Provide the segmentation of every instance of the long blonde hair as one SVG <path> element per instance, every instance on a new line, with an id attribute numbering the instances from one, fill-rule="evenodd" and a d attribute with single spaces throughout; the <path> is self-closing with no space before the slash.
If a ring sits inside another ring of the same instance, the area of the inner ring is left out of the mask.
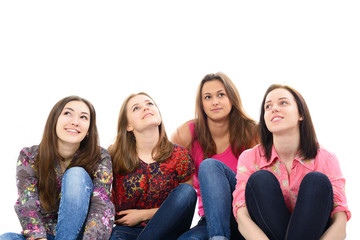
<path id="1" fill-rule="evenodd" d="M 120 110 L 118 121 L 117 130 L 117 135 L 114 144 L 109 148 L 109 152 L 111 156 L 113 165 L 113 169 L 114 173 L 125 174 L 133 171 L 138 168 L 139 164 L 139 160 L 136 147 L 136 139 L 132 131 L 127 131 L 128 122 L 127 113 L 127 107 L 129 100 L 138 95 L 144 95 L 150 98 L 157 108 L 156 104 L 153 100 L 149 95 L 143 92 L 141 92 L 136 94 L 132 94 L 125 99 Z M 152 152 L 152 156 L 155 161 L 160 162 L 164 161 L 169 158 L 172 153 L 173 149 L 173 145 L 169 140 L 167 136 L 163 122 L 162 121 L 158 128 L 159 130 L 159 139 L 155 147 Z"/>

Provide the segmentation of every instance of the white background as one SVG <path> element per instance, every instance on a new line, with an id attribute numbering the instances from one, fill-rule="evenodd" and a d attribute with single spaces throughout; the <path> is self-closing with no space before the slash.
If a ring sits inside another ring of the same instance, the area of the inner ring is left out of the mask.
<path id="1" fill-rule="evenodd" d="M 115 137 L 118 113 L 123 100 L 131 93 L 145 91 L 152 96 L 160 108 L 169 138 L 177 126 L 193 117 L 196 89 L 204 74 L 220 71 L 225 73 L 234 81 L 241 95 L 244 107 L 248 114 L 258 121 L 261 101 L 266 88 L 273 83 L 289 84 L 301 92 L 308 103 L 320 143 L 327 149 L 337 154 L 344 174 L 347 180 L 346 192 L 353 217 L 348 223 L 348 239 L 356 239 L 358 235 L 360 198 L 358 193 L 359 175 L 357 169 L 359 158 L 359 105 L 357 83 L 360 78 L 360 4 L 356 1 L 211 1 L 152 1 L 0 1 L 0 105 L 1 109 L 0 122 L 1 131 L 0 144 L 1 161 L 0 176 L 1 201 L 0 208 L 0 234 L 7 231 L 20 232 L 20 226 L 13 208 L 16 197 L 15 174 L 16 162 L 20 149 L 40 142 L 46 120 L 51 108 L 61 98 L 74 94 L 87 98 L 94 104 L 98 117 L 97 122 L 102 147 L 108 147 Z"/>

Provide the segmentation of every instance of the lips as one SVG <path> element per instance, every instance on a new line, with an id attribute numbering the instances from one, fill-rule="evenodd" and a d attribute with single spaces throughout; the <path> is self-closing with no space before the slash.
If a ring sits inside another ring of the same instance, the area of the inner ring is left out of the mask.
<path id="1" fill-rule="evenodd" d="M 75 129 L 67 128 L 65 129 L 67 132 L 74 133 L 79 133 L 81 132 Z"/>
<path id="2" fill-rule="evenodd" d="M 213 108 L 215 109 L 211 109 L 211 111 L 216 112 L 221 110 L 223 108 Z"/>
<path id="3" fill-rule="evenodd" d="M 148 113 L 144 115 L 143 118 L 143 119 L 153 116 L 153 114 L 152 113 Z"/>
<path id="4" fill-rule="evenodd" d="M 284 118 L 281 116 L 275 116 L 271 118 L 271 121 L 274 122 L 282 120 Z"/>

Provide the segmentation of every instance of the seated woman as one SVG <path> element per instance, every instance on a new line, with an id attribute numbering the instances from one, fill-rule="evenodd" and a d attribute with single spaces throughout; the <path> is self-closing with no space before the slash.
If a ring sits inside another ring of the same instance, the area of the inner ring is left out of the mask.
<path id="1" fill-rule="evenodd" d="M 124 102 L 119 113 L 117 136 L 114 144 L 108 148 L 113 160 L 114 178 L 112 196 L 116 212 L 116 225 L 113 229 L 111 239 L 141 239 L 148 240 L 175 239 L 190 228 L 196 203 L 196 193 L 192 185 L 192 179 L 195 169 L 194 164 L 186 149 L 173 144 L 168 140 L 158 107 L 146 92 L 130 95 Z"/>
<path id="2" fill-rule="evenodd" d="M 344 188 L 345 180 L 340 170 L 339 162 L 334 154 L 329 152 L 318 144 L 315 132 L 309 111 L 304 99 L 298 92 L 289 86 L 277 85 L 271 85 L 266 92 L 261 105 L 260 126 L 260 132 L 261 144 L 250 150 L 245 151 L 240 155 L 237 171 L 237 184 L 234 193 L 233 208 L 238 224 L 239 231 L 247 239 L 344 239 L 346 234 L 346 223 L 351 216 L 348 208 Z"/>
<path id="3" fill-rule="evenodd" d="M 2 235 L 0 239 L 58 239 L 108 239 L 111 232 L 114 215 L 114 207 L 110 199 L 110 190 L 112 182 L 112 165 L 110 156 L 106 149 L 99 147 L 95 110 L 91 103 L 84 99 L 76 96 L 69 96 L 59 101 L 50 112 L 40 144 L 22 149 L 18 158 L 16 174 L 19 197 L 15 205 L 15 209 L 23 229 L 22 234 L 10 233 Z"/>

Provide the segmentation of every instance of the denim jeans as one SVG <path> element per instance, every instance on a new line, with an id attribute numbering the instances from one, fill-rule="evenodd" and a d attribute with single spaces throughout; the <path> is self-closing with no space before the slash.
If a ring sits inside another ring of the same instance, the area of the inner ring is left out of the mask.
<path id="1" fill-rule="evenodd" d="M 86 171 L 80 167 L 74 167 L 67 170 L 64 175 L 62 181 L 62 185 L 58 219 L 55 231 L 56 237 L 47 234 L 47 239 L 52 240 L 61 240 L 82 239 L 84 230 L 83 226 L 87 216 L 90 200 L 93 190 L 93 185 L 92 180 Z M 25 239 L 24 235 L 13 233 L 7 233 L 0 236 L 0 240 L 20 240 Z"/>
<path id="2" fill-rule="evenodd" d="M 319 239 L 326 229 L 328 224 L 333 205 L 333 192 L 331 183 L 326 175 L 319 172 L 310 172 L 305 176 L 300 185 L 298 197 L 292 214 L 287 209 L 280 185 L 276 177 L 270 172 L 263 169 L 252 174 L 249 179 L 246 186 L 245 193 L 246 202 L 249 213 L 252 219 L 270 239 L 304 239 L 308 240 L 315 239 Z"/>
<path id="3" fill-rule="evenodd" d="M 145 227 L 130 227 L 118 225 L 113 228 L 111 236 L 111 240 L 150 240 L 159 240 L 164 239 L 168 240 L 175 239 L 190 228 L 195 209 L 197 196 L 193 187 L 189 184 L 183 183 L 173 189 L 149 222 Z"/>
<path id="4" fill-rule="evenodd" d="M 232 212 L 232 193 L 235 189 L 236 183 L 236 174 L 226 165 L 220 161 L 215 159 L 206 159 L 200 164 L 199 171 L 199 181 L 202 200 L 206 221 L 206 229 L 204 226 L 204 220 L 199 222 L 199 224 L 182 235 L 179 239 L 209 239 L 213 240 L 222 239 L 242 239 L 242 237 L 238 230 L 237 223 Z"/>

